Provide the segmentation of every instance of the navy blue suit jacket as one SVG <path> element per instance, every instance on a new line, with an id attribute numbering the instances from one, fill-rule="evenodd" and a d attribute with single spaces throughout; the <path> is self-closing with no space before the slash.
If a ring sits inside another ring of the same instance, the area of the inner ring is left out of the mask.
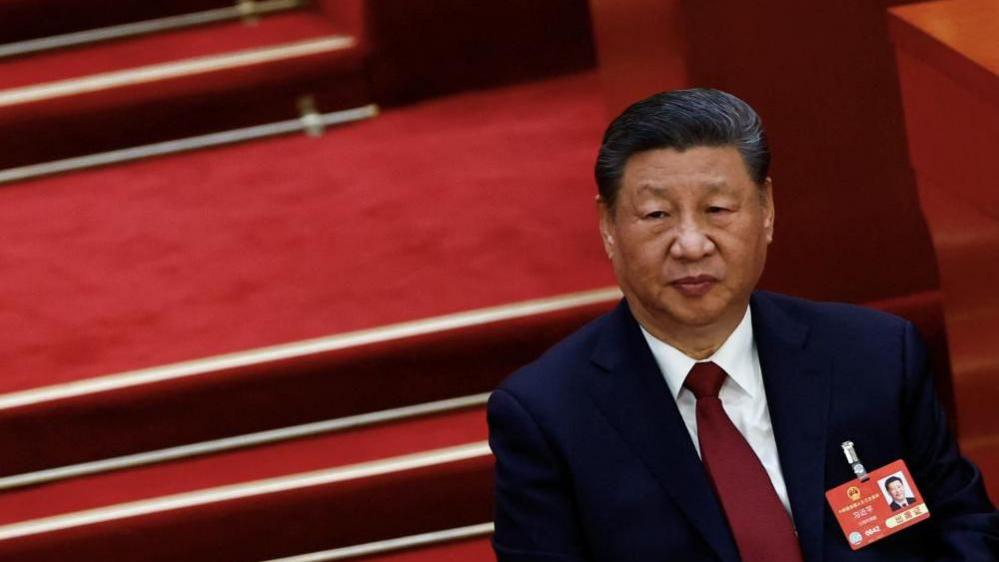
<path id="1" fill-rule="evenodd" d="M 778 451 L 802 550 L 807 561 L 999 560 L 999 516 L 987 498 L 978 469 L 960 457 L 935 394 L 924 347 L 911 324 L 897 317 L 849 305 L 816 303 L 769 293 L 755 293 L 751 300 L 753 326 Z M 664 379 L 625 302 L 612 312 L 595 320 L 507 379 L 491 396 L 488 408 L 491 446 L 496 457 L 496 498 L 494 547 L 501 562 L 552 561 L 624 562 L 738 560 L 738 553 L 717 500 Z M 851 439 L 869 471 L 900 458 L 905 460 L 932 514 L 930 519 L 855 552 L 850 549 L 825 500 L 824 491 L 854 478 L 839 445 Z"/>

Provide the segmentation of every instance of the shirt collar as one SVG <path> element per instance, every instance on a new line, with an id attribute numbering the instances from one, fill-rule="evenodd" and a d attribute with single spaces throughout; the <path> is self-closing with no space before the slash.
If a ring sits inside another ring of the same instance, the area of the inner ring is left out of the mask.
<path id="1" fill-rule="evenodd" d="M 702 361 L 711 361 L 720 366 L 738 386 L 752 398 L 756 398 L 760 391 L 759 381 L 754 375 L 753 360 L 755 352 L 750 308 L 748 306 L 746 312 L 740 323 L 717 351 Z M 686 355 L 674 347 L 654 337 L 645 328 L 640 326 L 645 338 L 675 400 L 683 388 L 683 383 L 691 368 L 698 361 Z"/>

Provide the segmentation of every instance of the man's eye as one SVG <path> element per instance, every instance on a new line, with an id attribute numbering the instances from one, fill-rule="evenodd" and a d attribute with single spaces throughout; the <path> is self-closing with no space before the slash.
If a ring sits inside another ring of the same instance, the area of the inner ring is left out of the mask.
<path id="1" fill-rule="evenodd" d="M 710 206 L 707 210 L 709 214 L 721 214 L 730 212 L 730 209 L 724 207 L 716 206 Z"/>
<path id="2" fill-rule="evenodd" d="M 665 218 L 669 216 L 665 211 L 657 210 L 658 211 L 653 211 L 646 214 L 645 217 L 647 219 L 660 219 Z"/>

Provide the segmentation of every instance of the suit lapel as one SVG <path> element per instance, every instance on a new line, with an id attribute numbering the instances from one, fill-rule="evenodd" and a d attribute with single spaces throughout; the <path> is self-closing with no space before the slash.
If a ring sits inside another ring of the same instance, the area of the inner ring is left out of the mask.
<path id="1" fill-rule="evenodd" d="M 624 301 L 610 315 L 591 359 L 601 368 L 589 373 L 587 383 L 589 393 L 599 409 L 659 481 L 691 523 L 699 530 L 706 543 L 724 560 L 738 561 L 738 554 L 721 509 L 674 401 L 637 324 Z"/>
<path id="2" fill-rule="evenodd" d="M 791 318 L 764 293 L 755 293 L 751 300 L 754 336 L 761 363 L 769 410 L 783 473 L 800 542 L 806 559 L 821 560 L 823 528 L 826 434 L 831 378 L 831 358 L 808 350 L 809 327 Z"/>

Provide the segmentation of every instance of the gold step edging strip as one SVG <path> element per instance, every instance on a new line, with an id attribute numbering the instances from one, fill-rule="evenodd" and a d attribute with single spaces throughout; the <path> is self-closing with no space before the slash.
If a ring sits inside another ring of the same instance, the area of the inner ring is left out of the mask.
<path id="1" fill-rule="evenodd" d="M 232 450 L 265 445 L 340 431 L 345 431 L 414 418 L 457 411 L 486 405 L 490 393 L 477 394 L 435 401 L 274 429 L 199 442 L 36 471 L 0 477 L 0 491 L 42 484 L 79 477 L 218 453 Z"/>
<path id="2" fill-rule="evenodd" d="M 259 48 L 169 62 L 22 87 L 0 90 L 0 108 L 111 89 L 224 70 L 313 55 L 351 48 L 357 44 L 354 37 L 343 35 L 333 35 L 275 46 Z"/>
<path id="3" fill-rule="evenodd" d="M 0 541 L 9 540 L 117 520 L 216 503 L 365 478 L 489 456 L 491 452 L 487 440 L 462 445 L 345 466 L 182 493 L 37 519 L 0 526 Z"/>
<path id="4" fill-rule="evenodd" d="M 494 532 L 494 524 L 490 522 L 480 524 L 379 541 L 307 554 L 269 560 L 264 562 L 327 562 L 398 551 L 411 548 L 434 545 L 466 539 L 484 537 L 490 535 Z"/>
<path id="5" fill-rule="evenodd" d="M 376 104 L 367 105 L 323 114 L 311 114 L 298 118 L 215 133 L 117 150 L 0 170 L 0 185 L 33 179 L 56 174 L 83 170 L 108 165 L 125 163 L 160 156 L 173 155 L 203 149 L 223 146 L 298 132 L 312 133 L 316 129 L 356 122 L 376 117 L 380 110 Z"/>
<path id="6" fill-rule="evenodd" d="M 465 328 L 601 303 L 610 303 L 622 298 L 617 286 L 472 310 L 301 341 L 138 370 L 102 376 L 4 394 L 0 394 L 0 410 L 10 409 L 170 380 L 209 374 L 222 370 L 296 358 L 349 348 Z"/>
<path id="7" fill-rule="evenodd" d="M 244 19 L 248 16 L 256 17 L 295 9 L 304 6 L 304 0 L 260 0 L 245 6 L 242 2 L 233 6 L 141 21 L 14 42 L 0 45 L 0 59 L 14 57 L 112 40 L 128 38 L 232 20 Z"/>

